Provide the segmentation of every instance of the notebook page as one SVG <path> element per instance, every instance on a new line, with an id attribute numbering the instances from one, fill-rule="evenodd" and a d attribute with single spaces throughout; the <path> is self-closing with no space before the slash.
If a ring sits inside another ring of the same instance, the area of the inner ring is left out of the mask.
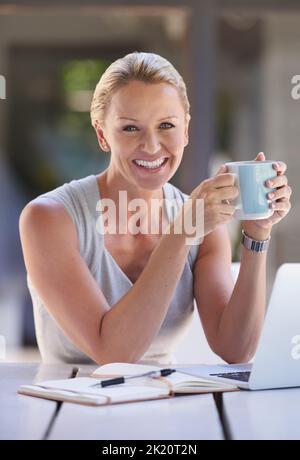
<path id="1" fill-rule="evenodd" d="M 126 383 L 103 388 L 101 387 L 95 387 L 95 378 L 83 377 L 79 378 L 47 381 L 37 383 L 36 386 L 49 391 L 53 390 L 66 391 L 72 392 L 78 394 L 97 397 L 102 396 L 107 399 L 109 398 L 110 403 L 140 399 L 145 399 L 159 397 L 164 397 L 169 394 L 169 390 L 167 386 L 159 387 L 160 388 L 149 386 L 149 379 L 139 379 L 139 383 L 135 382 Z"/>
<path id="2" fill-rule="evenodd" d="M 74 392 L 55 389 L 49 389 L 37 386 L 38 385 L 23 385 L 18 388 L 18 393 L 25 395 L 31 396 L 35 396 L 43 398 L 50 399 L 58 401 L 71 402 L 84 404 L 91 405 L 103 405 L 107 404 L 107 398 L 103 396 L 99 395 L 96 396 L 79 393 Z"/>

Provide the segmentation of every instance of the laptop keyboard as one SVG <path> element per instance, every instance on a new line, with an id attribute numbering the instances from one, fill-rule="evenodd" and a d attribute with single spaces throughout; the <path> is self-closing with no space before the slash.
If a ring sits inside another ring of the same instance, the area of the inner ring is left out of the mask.
<path id="1" fill-rule="evenodd" d="M 244 381 L 242 382 L 247 382 L 249 381 L 251 372 L 249 371 L 245 371 L 241 372 L 223 373 L 213 374 L 209 374 L 212 376 L 216 376 L 225 378 L 230 379 Z"/>

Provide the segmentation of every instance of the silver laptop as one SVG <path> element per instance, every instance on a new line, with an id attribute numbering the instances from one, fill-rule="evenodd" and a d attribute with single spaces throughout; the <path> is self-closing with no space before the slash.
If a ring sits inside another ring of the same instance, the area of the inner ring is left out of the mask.
<path id="1" fill-rule="evenodd" d="M 277 272 L 269 302 L 262 332 L 255 357 L 252 364 L 209 365 L 197 365 L 187 368 L 180 368 L 180 371 L 192 375 L 233 384 L 243 389 L 254 390 L 296 387 L 300 387 L 300 263 L 291 263 L 281 265 Z"/>

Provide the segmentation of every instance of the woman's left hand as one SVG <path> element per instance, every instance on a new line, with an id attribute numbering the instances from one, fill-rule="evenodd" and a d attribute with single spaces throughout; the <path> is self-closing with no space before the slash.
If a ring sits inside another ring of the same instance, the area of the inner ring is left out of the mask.
<path id="1" fill-rule="evenodd" d="M 270 235 L 273 226 L 282 220 L 287 215 L 291 208 L 290 197 L 292 193 L 292 189 L 288 184 L 288 180 L 284 173 L 286 172 L 287 167 L 285 163 L 281 162 L 274 162 L 273 167 L 277 172 L 277 177 L 271 179 L 272 183 L 266 185 L 277 190 L 270 192 L 273 196 L 268 194 L 268 198 L 272 200 L 272 201 L 269 205 L 271 209 L 275 209 L 273 215 L 266 219 L 252 220 L 248 220 L 242 221 L 242 226 L 246 234 L 254 239 L 259 240 L 267 239 Z M 261 152 L 256 156 L 255 161 L 264 161 L 266 156 Z"/>

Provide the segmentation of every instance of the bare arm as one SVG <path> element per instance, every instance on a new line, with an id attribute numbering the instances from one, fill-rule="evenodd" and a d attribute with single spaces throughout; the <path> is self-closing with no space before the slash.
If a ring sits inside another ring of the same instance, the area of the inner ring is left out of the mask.
<path id="1" fill-rule="evenodd" d="M 194 292 L 203 326 L 207 339 L 213 351 L 226 361 L 232 363 L 248 362 L 255 352 L 263 323 L 265 310 L 266 296 L 266 253 L 254 254 L 243 248 L 239 275 L 235 286 L 231 273 L 231 252 L 229 236 L 225 227 L 220 227 L 209 235 L 206 239 L 205 245 L 199 253 L 194 272 Z"/>
<path id="2" fill-rule="evenodd" d="M 219 324 L 219 341 L 220 351 L 229 363 L 247 362 L 254 356 L 261 332 L 265 316 L 266 300 L 266 261 L 267 257 L 266 253 L 253 253 L 243 247 L 239 275 L 229 302 L 225 308 Z"/>
<path id="3" fill-rule="evenodd" d="M 159 330 L 165 316 L 176 286 L 181 276 L 189 249 L 183 235 L 165 234 L 160 240 L 140 277 L 130 290 L 115 305 L 110 306 L 79 253 L 78 240 L 75 228 L 69 216 L 62 206 L 49 200 L 28 205 L 23 211 L 20 220 L 20 233 L 26 269 L 44 304 L 71 340 L 84 352 L 99 364 L 115 361 L 135 362 L 143 355 Z"/>

